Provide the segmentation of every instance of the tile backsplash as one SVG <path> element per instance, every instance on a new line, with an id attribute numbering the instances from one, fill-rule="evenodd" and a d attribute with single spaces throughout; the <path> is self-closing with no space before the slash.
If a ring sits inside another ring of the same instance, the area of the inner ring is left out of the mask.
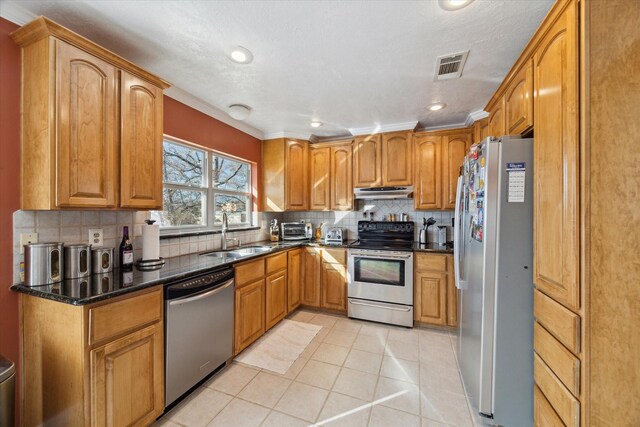
<path id="1" fill-rule="evenodd" d="M 134 258 L 139 259 L 142 255 L 142 227 L 150 212 L 144 211 L 25 211 L 20 210 L 13 213 L 13 249 L 14 283 L 20 283 L 19 265 L 24 259 L 24 255 L 20 253 L 20 234 L 38 232 L 38 242 L 62 242 L 69 243 L 88 242 L 88 229 L 102 228 L 104 237 L 103 246 L 116 248 L 116 253 L 121 240 L 123 226 L 129 226 L 130 234 L 134 248 Z M 221 248 L 221 234 L 209 234 L 200 236 L 165 238 L 160 241 L 160 256 L 165 257 L 181 255 L 190 253 Z M 282 214 L 256 213 L 257 225 L 261 229 L 241 231 L 230 231 L 230 237 L 240 238 L 243 243 L 268 239 L 268 229 L 270 220 L 275 217 L 280 220 Z"/>
<path id="2" fill-rule="evenodd" d="M 357 224 L 359 220 L 371 219 L 369 213 L 373 213 L 373 220 L 380 221 L 387 219 L 390 213 L 398 216 L 402 213 L 408 214 L 409 220 L 415 222 L 416 227 L 415 240 L 418 241 L 418 233 L 422 225 L 423 218 L 433 217 L 436 221 L 436 225 L 429 228 L 429 241 L 437 241 L 437 225 L 447 226 L 447 240 L 451 240 L 453 211 L 415 211 L 413 199 L 401 199 L 397 200 L 356 200 L 356 210 L 347 212 L 335 211 L 320 212 L 316 211 L 304 212 L 288 212 L 283 214 L 283 222 L 295 222 L 303 220 L 311 222 L 315 228 L 321 223 L 330 226 L 343 227 L 347 232 L 346 239 L 352 240 L 357 238 Z"/>

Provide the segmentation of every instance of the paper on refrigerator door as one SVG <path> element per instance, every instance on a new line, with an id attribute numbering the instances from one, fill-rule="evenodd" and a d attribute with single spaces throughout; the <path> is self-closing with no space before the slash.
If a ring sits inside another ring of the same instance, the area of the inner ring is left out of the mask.
<path id="1" fill-rule="evenodd" d="M 506 167 L 507 175 L 508 196 L 507 201 L 509 203 L 524 203 L 525 199 L 525 183 L 526 163 L 507 163 Z"/>

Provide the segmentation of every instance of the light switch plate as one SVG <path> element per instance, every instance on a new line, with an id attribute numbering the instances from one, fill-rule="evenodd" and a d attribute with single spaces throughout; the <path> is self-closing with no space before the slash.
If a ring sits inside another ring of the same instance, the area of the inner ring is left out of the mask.
<path id="1" fill-rule="evenodd" d="M 24 254 L 24 245 L 26 245 L 32 243 L 37 243 L 38 241 L 38 233 L 21 233 L 20 236 L 20 254 Z"/>
<path id="2" fill-rule="evenodd" d="M 94 247 L 102 247 L 103 245 L 103 229 L 89 229 L 88 232 L 88 243 Z"/>

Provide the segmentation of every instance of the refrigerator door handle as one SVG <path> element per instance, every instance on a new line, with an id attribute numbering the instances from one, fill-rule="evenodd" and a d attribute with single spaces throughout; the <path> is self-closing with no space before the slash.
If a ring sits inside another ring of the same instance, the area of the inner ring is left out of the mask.
<path id="1" fill-rule="evenodd" d="M 462 220 L 461 205 L 463 202 L 463 177 L 461 174 L 458 178 L 457 186 L 455 210 L 456 222 L 454 229 L 454 269 L 455 285 L 457 289 L 466 289 L 466 283 L 462 280 L 461 273 L 461 249 L 462 241 L 461 236 L 464 234 L 460 232 L 463 225 Z"/>

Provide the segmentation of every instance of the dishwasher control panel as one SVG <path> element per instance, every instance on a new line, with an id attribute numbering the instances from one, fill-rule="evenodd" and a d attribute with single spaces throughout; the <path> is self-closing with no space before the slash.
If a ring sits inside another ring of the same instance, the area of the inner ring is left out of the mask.
<path id="1" fill-rule="evenodd" d="M 187 294 L 195 293 L 201 288 L 213 288 L 228 281 L 234 277 L 234 270 L 230 268 L 190 278 L 180 281 L 167 283 L 165 290 L 165 299 L 171 299 L 178 298 Z"/>

